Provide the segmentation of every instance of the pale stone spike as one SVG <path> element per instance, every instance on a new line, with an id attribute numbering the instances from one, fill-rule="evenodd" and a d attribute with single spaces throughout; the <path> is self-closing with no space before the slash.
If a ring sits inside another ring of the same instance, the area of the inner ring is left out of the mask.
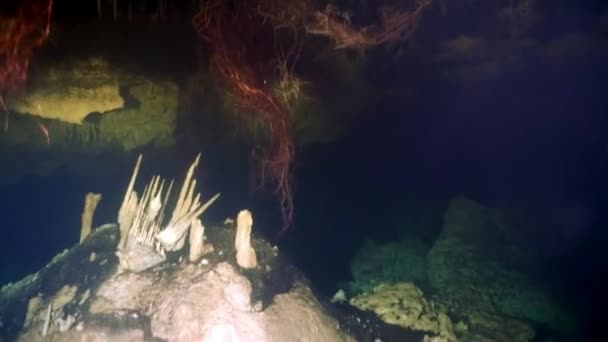
<path id="1" fill-rule="evenodd" d="M 137 207 L 139 202 L 139 198 L 135 192 L 134 195 L 131 199 L 131 203 L 129 205 L 128 219 L 127 220 L 128 224 L 126 228 L 129 230 L 131 229 L 133 223 L 136 219 Z"/>
<path id="2" fill-rule="evenodd" d="M 140 220 L 144 213 L 145 209 L 147 208 L 146 203 L 149 197 L 150 184 L 147 184 L 144 189 L 143 195 L 138 204 L 137 211 L 137 216 Z"/>
<path id="3" fill-rule="evenodd" d="M 155 186 L 156 188 L 157 179 L 161 177 L 158 176 L 152 176 L 151 180 L 150 181 L 146 186 L 145 188 L 147 191 L 144 196 L 142 200 L 142 204 L 146 204 L 149 203 L 154 196 L 155 190 L 156 192 Z"/>
<path id="4" fill-rule="evenodd" d="M 119 210 L 118 220 L 120 223 L 121 219 L 121 215 L 123 214 L 124 209 L 123 207 L 127 205 L 128 200 L 131 195 L 131 193 L 133 190 L 134 184 L 138 174 L 142 159 L 142 154 L 139 154 L 137 161 L 132 174 L 122 203 L 121 207 Z"/>
<path id="5" fill-rule="evenodd" d="M 160 211 L 158 217 L 158 223 L 159 225 L 157 233 L 160 231 L 160 225 L 162 225 L 163 219 L 164 221 L 165 211 L 170 195 L 172 191 L 173 185 L 173 180 L 171 180 L 166 194 Z"/>
<path id="6" fill-rule="evenodd" d="M 183 205 L 180 209 L 182 215 L 184 215 L 193 210 L 192 203 L 193 205 L 193 194 L 195 190 L 196 182 L 196 180 L 192 180 L 190 184 L 185 198 L 184 199 Z"/>
<path id="7" fill-rule="evenodd" d="M 180 192 L 177 202 L 176 207 L 176 209 L 182 207 L 184 199 L 184 197 L 186 194 L 188 188 L 188 184 L 189 184 L 195 169 L 199 162 L 200 158 L 200 152 L 197 156 L 197 157 L 193 163 L 191 165 L 188 171 Z M 177 211 L 178 210 L 176 210 L 171 221 L 174 221 L 175 215 Z"/>
<path id="8" fill-rule="evenodd" d="M 159 201 L 161 202 L 162 205 L 161 197 L 160 199 L 165 183 L 165 179 L 161 179 L 158 189 L 158 190 L 154 197 L 159 197 Z"/>
<path id="9" fill-rule="evenodd" d="M 160 177 L 158 176 L 152 176 L 150 182 L 146 185 L 145 189 L 148 191 L 144 193 L 144 196 L 142 200 L 142 204 L 150 203 L 148 202 L 153 198 L 157 181 Z"/>
<path id="10" fill-rule="evenodd" d="M 160 199 L 160 193 L 157 194 L 157 195 L 152 198 L 149 204 L 148 209 L 148 218 L 151 220 L 155 220 L 159 211 L 162 207 L 162 203 Z"/>
<path id="11" fill-rule="evenodd" d="M 153 185 L 153 189 L 151 193 L 149 202 L 147 206 L 147 210 L 146 214 L 148 219 L 152 221 L 156 219 L 162 205 L 161 199 L 161 194 L 164 181 L 160 181 L 160 177 L 155 178 L 155 184 Z"/>
<path id="12" fill-rule="evenodd" d="M 167 193 L 166 192 L 165 198 L 163 202 L 163 207 L 165 207 L 168 202 L 170 195 L 171 192 L 173 187 L 174 182 L 172 179 L 171 181 L 168 188 Z"/>
<path id="13" fill-rule="evenodd" d="M 165 250 L 172 251 L 176 250 L 181 247 L 185 239 L 186 235 L 185 235 L 193 220 L 202 214 L 219 196 L 217 193 L 215 196 L 202 206 L 194 211 L 187 213 L 173 223 L 169 225 L 156 236 L 157 239 L 161 244 Z"/>
<path id="14" fill-rule="evenodd" d="M 189 235 L 189 243 L 190 247 L 189 254 L 189 258 L 190 262 L 194 262 L 198 261 L 203 253 L 204 249 L 204 234 L 205 228 L 202 224 L 201 219 L 194 219 L 191 224 Z"/>
<path id="15" fill-rule="evenodd" d="M 135 237 L 138 235 L 139 231 L 140 224 L 141 220 L 140 221 L 140 216 L 136 215 L 133 220 L 131 226 L 131 227 L 129 230 L 129 237 Z M 137 209 L 139 209 L 140 205 L 138 203 Z"/>
<path id="16" fill-rule="evenodd" d="M 136 191 L 131 191 L 130 195 L 127 200 L 127 202 L 123 204 L 123 213 L 119 216 L 120 241 L 118 245 L 118 249 L 122 249 L 126 244 L 129 234 L 130 236 L 131 229 L 133 225 L 134 217 L 137 208 L 138 198 Z"/>
<path id="17" fill-rule="evenodd" d="M 160 176 L 153 176 L 148 188 L 148 192 L 146 194 L 146 198 L 144 198 L 140 204 L 141 215 L 140 218 L 140 225 L 138 229 L 138 234 L 144 241 L 148 241 L 148 237 L 155 229 L 155 225 L 157 224 L 156 217 L 160 208 L 161 203 L 160 202 L 159 184 L 161 180 Z M 155 206 L 155 202 L 158 202 Z"/>
<path id="18" fill-rule="evenodd" d="M 257 259 L 255 251 L 251 245 L 251 234 L 253 222 L 252 213 L 248 210 L 242 210 L 237 216 L 237 230 L 235 240 L 236 257 L 238 265 L 244 268 L 249 269 L 257 267 Z"/>
<path id="19" fill-rule="evenodd" d="M 156 228 L 159 225 L 152 223 L 149 229 L 148 228 L 144 237 L 144 244 L 147 245 L 151 246 L 154 240 L 155 230 L 156 232 Z"/>
<path id="20" fill-rule="evenodd" d="M 196 211 L 200 208 L 201 205 L 199 200 L 200 200 L 201 195 L 199 192 L 193 200 L 191 195 L 187 196 L 188 201 L 187 203 L 188 207 L 184 207 L 181 211 L 182 213 L 179 217 L 178 219 L 181 219 L 187 216 Z"/>
<path id="21" fill-rule="evenodd" d="M 161 181 L 159 188 L 158 194 L 161 198 L 161 203 L 163 203 L 164 198 L 161 197 L 163 197 L 162 195 L 163 191 L 165 188 L 167 184 L 166 179 L 163 178 Z"/>
<path id="22" fill-rule="evenodd" d="M 143 204 L 149 204 L 151 200 L 154 196 L 154 194 L 155 188 L 154 190 L 155 184 L 156 176 L 153 176 L 150 181 L 150 182 L 147 187 L 148 188 L 148 192 L 142 203 Z M 146 205 L 144 209 L 147 209 L 147 205 Z"/>
<path id="23" fill-rule="evenodd" d="M 220 194 L 221 193 L 218 193 L 209 200 L 200 208 L 200 212 L 199 215 L 206 211 L 209 206 L 214 203 L 217 198 L 219 198 Z"/>
<path id="24" fill-rule="evenodd" d="M 138 201 L 138 197 L 136 191 L 132 191 L 131 195 L 129 198 L 126 208 L 125 225 L 125 229 L 130 229 L 133 221 L 135 217 L 135 213 L 137 208 Z"/>
<path id="25" fill-rule="evenodd" d="M 161 178 L 159 175 L 155 175 L 152 179 L 152 189 L 151 194 L 152 198 L 155 197 L 157 191 L 161 180 Z"/>
<path id="26" fill-rule="evenodd" d="M 201 206 L 200 199 L 201 195 L 202 194 L 198 193 L 193 202 L 193 203 L 192 207 L 196 207 L 197 208 Z"/>

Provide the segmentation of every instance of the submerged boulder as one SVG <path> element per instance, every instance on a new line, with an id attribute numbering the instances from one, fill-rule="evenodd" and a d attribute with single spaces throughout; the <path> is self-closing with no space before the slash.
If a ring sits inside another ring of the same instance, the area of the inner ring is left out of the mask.
<path id="1" fill-rule="evenodd" d="M 50 68 L 36 77 L 27 91 L 19 96 L 10 98 L 7 104 L 9 109 L 21 113 L 26 113 L 49 119 L 54 119 L 73 124 L 81 124 L 90 113 L 96 112 L 103 113 L 123 108 L 125 102 L 120 94 L 117 74 L 103 58 L 90 58 L 67 65 Z"/>
<path id="2" fill-rule="evenodd" d="M 62 64 L 53 64 L 46 67 L 39 66 L 40 72 L 33 76 L 28 88 L 19 97 L 6 97 L 10 112 L 0 138 L 0 184 L 13 184 L 26 177 L 48 177 L 65 168 L 75 171 L 77 175 L 87 177 L 98 170 L 106 170 L 111 173 L 118 169 L 122 158 L 121 152 L 145 147 L 160 150 L 173 146 L 177 122 L 180 89 L 176 82 L 169 79 L 160 79 L 145 75 L 126 72 L 100 58 L 96 57 Z M 93 161 L 82 162 L 85 158 Z M 103 162 L 95 162 L 104 158 Z"/>
<path id="3" fill-rule="evenodd" d="M 190 263 L 175 255 L 168 255 L 166 262 L 143 272 L 120 272 L 115 252 L 119 233 L 116 226 L 107 226 L 93 232 L 83 243 L 67 251 L 43 269 L 19 283 L 3 287 L 0 297 L 1 340 L 32 341 L 48 340 L 57 341 L 91 340 L 134 341 L 162 340 L 173 341 L 353 341 L 350 337 L 339 329 L 337 323 L 316 299 L 303 276 L 292 266 L 283 262 L 276 249 L 260 240 L 253 241 L 260 258 L 259 266 L 252 270 L 244 270 L 236 264 L 233 246 L 235 230 L 228 227 L 208 229 L 209 238 L 216 248 L 199 263 Z"/>
<path id="4" fill-rule="evenodd" d="M 373 291 L 360 294 L 350 300 L 350 304 L 362 310 L 370 310 L 377 314 L 384 322 L 397 325 L 417 331 L 425 332 L 432 336 L 427 339 L 437 342 L 449 342 L 458 340 L 453 330 L 452 321 L 442 309 L 438 307 L 431 301 L 426 300 L 421 290 L 417 288 L 414 284 L 406 282 L 402 282 L 394 284 L 384 283 L 376 287 Z"/>
<path id="5" fill-rule="evenodd" d="M 353 293 L 370 292 L 377 286 L 384 283 L 412 282 L 416 284 L 424 284 L 427 282 L 426 277 L 426 252 L 428 248 L 423 242 L 418 239 L 405 237 L 395 242 L 381 243 L 371 240 L 366 240 L 355 254 L 351 263 L 351 272 L 353 280 L 346 285 Z"/>
<path id="6" fill-rule="evenodd" d="M 146 75 L 131 73 L 121 70 L 99 57 L 93 57 L 42 68 L 38 76 L 32 79 L 26 92 L 7 99 L 7 106 L 11 111 L 20 114 L 10 118 L 5 134 L 0 138 L 0 147 L 5 144 L 11 148 L 16 145 L 24 145 L 34 148 L 72 150 L 78 151 L 83 150 L 118 148 L 128 150 L 144 146 L 169 146 L 173 144 L 179 100 L 179 88 L 176 83 L 168 79 L 154 79 Z"/>
<path id="7" fill-rule="evenodd" d="M 436 291 L 436 300 L 449 308 L 450 312 L 475 313 L 475 317 L 509 317 L 548 326 L 555 332 L 573 339 L 578 332 L 576 321 L 571 314 L 549 295 L 544 285 L 530 276 L 525 266 L 535 260 L 533 252 L 523 248 L 524 242 L 520 237 L 525 238 L 525 234 L 519 234 L 517 222 L 513 214 L 503 209 L 486 208 L 475 202 L 464 197 L 452 200 L 445 215 L 443 229 L 428 254 L 428 273 L 430 284 Z M 484 319 L 485 323 L 496 319 Z M 509 339 L 515 341 L 514 336 Z"/>

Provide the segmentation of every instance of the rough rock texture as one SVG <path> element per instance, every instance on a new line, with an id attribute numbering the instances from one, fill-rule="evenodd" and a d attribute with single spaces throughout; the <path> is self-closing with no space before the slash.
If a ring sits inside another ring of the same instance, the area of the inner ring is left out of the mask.
<path id="1" fill-rule="evenodd" d="M 96 315 L 113 315 L 117 312 L 138 312 L 149 318 L 151 333 L 154 337 L 172 341 L 214 341 L 221 336 L 236 341 L 244 340 L 257 341 L 336 341 L 343 340 L 335 329 L 335 322 L 325 316 L 309 290 L 301 288 L 289 293 L 279 295 L 271 306 L 262 312 L 256 312 L 256 305 L 250 302 L 251 283 L 228 263 L 224 262 L 211 267 L 184 264 L 166 276 L 145 273 L 141 274 L 129 273 L 113 277 L 100 286 L 89 310 Z M 85 321 L 81 336 L 87 336 L 98 331 L 96 326 L 89 330 Z"/>
<path id="2" fill-rule="evenodd" d="M 107 62 L 99 58 L 90 58 L 90 59 L 78 62 L 71 65 L 48 69 L 46 73 L 38 77 L 25 93 L 15 98 L 9 98 L 8 105 L 9 109 L 22 113 L 27 113 L 50 119 L 55 119 L 70 123 L 80 124 L 87 115 L 94 112 L 103 113 L 124 107 L 124 101 L 119 92 L 119 85 L 117 81 L 116 71 L 112 70 Z"/>
<path id="3" fill-rule="evenodd" d="M 46 72 L 32 81 L 32 85 L 19 97 L 8 98 L 8 105 L 11 110 L 20 114 L 10 117 L 7 131 L 0 138 L 0 145 L 22 145 L 47 149 L 69 146 L 71 150 L 122 148 L 128 150 L 145 145 L 160 146 L 172 145 L 179 99 L 179 88 L 173 81 L 165 79 L 151 79 L 143 75 L 125 72 L 117 69 L 98 56 L 58 66 L 49 66 Z M 48 131 L 48 141 L 45 133 L 41 127 Z"/>
<path id="4" fill-rule="evenodd" d="M 61 169 L 68 168 L 80 175 L 87 176 L 100 170 L 113 173 L 122 168 L 121 163 L 123 155 L 115 152 L 128 151 L 141 147 L 164 148 L 174 145 L 180 89 L 171 79 L 152 79 L 145 75 L 129 73 L 114 69 L 98 57 L 60 66 L 48 66 L 52 70 L 46 73 L 41 65 L 41 80 L 34 79 L 37 74 L 32 74 L 32 85 L 24 90 L 22 97 L 6 99 L 12 110 L 8 117 L 8 127 L 0 135 L 0 184 L 10 184 L 31 176 L 40 177 L 48 176 Z M 100 93 L 107 91 L 108 87 L 112 87 L 112 98 Z"/>
<path id="5" fill-rule="evenodd" d="M 350 304 L 362 310 L 372 310 L 385 322 L 436 335 L 433 340 L 436 341 L 456 341 L 456 336 L 454 333 L 451 320 L 442 310 L 426 300 L 421 290 L 417 288 L 413 283 L 403 283 L 393 284 L 382 284 L 376 287 L 372 292 L 360 294 L 350 300 Z"/>
<path id="6" fill-rule="evenodd" d="M 355 255 L 351 263 L 351 273 L 354 279 L 348 284 L 348 288 L 355 293 L 372 291 L 374 287 L 382 283 L 413 282 L 417 284 L 422 284 L 427 282 L 426 275 L 426 258 L 427 246 L 420 241 L 413 238 L 405 237 L 396 242 L 392 242 L 384 244 L 369 240 L 364 242 Z"/>
<path id="7" fill-rule="evenodd" d="M 477 312 L 484 316 L 491 315 L 504 315 L 547 325 L 556 331 L 566 334 L 576 334 L 576 325 L 574 319 L 543 291 L 542 285 L 531 280 L 525 273 L 522 267 L 526 260 L 534 260 L 527 252 L 520 247 L 523 243 L 517 240 L 517 230 L 513 216 L 504 210 L 485 208 L 473 201 L 462 197 L 452 200 L 445 215 L 443 228 L 433 247 L 428 254 L 428 272 L 430 283 L 437 291 L 436 300 L 449 308 L 450 312 Z"/>
<path id="8" fill-rule="evenodd" d="M 253 242 L 261 252 L 260 268 L 243 273 L 236 265 L 234 250 L 230 245 L 234 239 L 235 229 L 223 228 L 210 229 L 211 240 L 219 251 L 205 257 L 201 263 L 193 264 L 179 258 L 140 273 L 126 272 L 118 273 L 116 257 L 112 253 L 116 248 L 118 231 L 115 226 L 95 230 L 82 244 L 75 246 L 46 267 L 25 281 L 5 287 L 0 294 L 0 341 L 41 341 L 45 323 L 49 322 L 48 341 L 214 341 L 353 341 L 350 337 L 338 329 L 338 323 L 327 314 L 304 281 L 277 262 L 277 251 L 259 241 Z M 52 302 L 50 320 L 48 314 Z"/>
<path id="9" fill-rule="evenodd" d="M 530 325 L 521 321 L 501 315 L 488 313 L 483 311 L 470 311 L 461 313 L 465 320 L 456 324 L 455 329 L 461 341 L 474 342 L 523 342 L 532 341 L 535 336 L 535 331 Z"/>
<path id="10" fill-rule="evenodd" d="M 93 125 L 93 131 L 97 130 L 98 141 L 106 145 L 119 144 L 124 150 L 129 150 L 146 145 L 159 147 L 172 145 L 175 129 L 178 106 L 179 88 L 173 81 L 152 81 L 136 75 L 122 81 L 121 85 L 130 102 L 124 109 L 104 114 L 97 126 Z M 93 135 L 90 140 L 97 139 Z"/>

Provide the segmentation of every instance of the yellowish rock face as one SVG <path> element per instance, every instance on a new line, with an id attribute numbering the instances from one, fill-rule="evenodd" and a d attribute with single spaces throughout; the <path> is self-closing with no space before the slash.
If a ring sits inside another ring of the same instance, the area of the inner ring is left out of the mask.
<path id="1" fill-rule="evenodd" d="M 120 95 L 117 77 L 106 62 L 93 58 L 87 60 L 51 69 L 40 75 L 34 75 L 34 81 L 22 95 L 7 99 L 9 108 L 15 112 L 36 115 L 46 118 L 59 120 L 75 124 L 81 124 L 86 116 L 95 112 L 103 113 L 113 110 L 124 108 L 124 100 Z"/>
<path id="2" fill-rule="evenodd" d="M 27 113 L 40 116 L 45 118 L 54 119 L 76 124 L 81 124 L 85 117 L 91 113 L 96 112 L 102 113 L 117 109 L 123 108 L 124 102 L 118 91 L 118 84 L 106 84 L 91 89 L 72 87 L 53 89 L 45 89 L 31 93 L 21 98 L 15 103 L 11 103 L 11 109 L 20 113 Z"/>

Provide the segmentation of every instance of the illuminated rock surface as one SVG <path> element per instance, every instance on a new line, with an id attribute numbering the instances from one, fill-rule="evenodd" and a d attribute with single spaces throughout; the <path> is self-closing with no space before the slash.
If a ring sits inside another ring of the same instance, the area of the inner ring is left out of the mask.
<path id="1" fill-rule="evenodd" d="M 107 62 L 99 58 L 91 58 L 87 60 L 77 62 L 70 65 L 49 68 L 47 72 L 37 77 L 27 92 L 17 98 L 9 98 L 8 107 L 15 112 L 32 114 L 45 118 L 54 119 L 75 124 L 81 124 L 86 116 L 94 112 L 104 113 L 109 111 L 123 108 L 124 101 L 119 92 L 119 85 L 116 72 L 112 70 Z"/>

